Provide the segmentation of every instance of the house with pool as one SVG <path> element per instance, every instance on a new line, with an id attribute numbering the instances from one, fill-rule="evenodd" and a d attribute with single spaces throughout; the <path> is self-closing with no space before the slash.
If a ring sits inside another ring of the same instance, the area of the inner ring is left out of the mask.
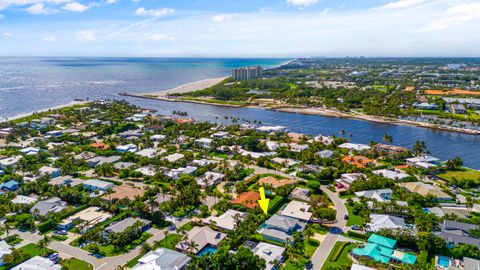
<path id="1" fill-rule="evenodd" d="M 201 256 L 208 253 L 211 254 L 216 252 L 217 248 L 221 241 L 225 239 L 227 235 L 224 233 L 218 232 L 214 230 L 207 226 L 202 227 L 196 226 L 191 229 L 187 234 L 185 239 L 176 245 L 176 249 L 181 251 L 190 252 L 197 255 L 197 256 Z"/>
<path id="2" fill-rule="evenodd" d="M 395 249 L 397 241 L 393 239 L 381 236 L 377 234 L 372 234 L 369 238 L 367 243 L 362 247 L 358 247 L 352 250 L 351 255 L 355 258 L 367 258 L 383 264 L 388 264 L 388 265 L 401 263 L 409 265 L 414 265 L 417 259 L 416 255 L 408 253 Z"/>
<path id="3" fill-rule="evenodd" d="M 265 239 L 281 243 L 293 242 L 293 233 L 298 232 L 302 233 L 305 229 L 306 223 L 294 218 L 284 216 L 275 214 L 263 223 L 257 231 L 257 233 L 261 234 Z"/>

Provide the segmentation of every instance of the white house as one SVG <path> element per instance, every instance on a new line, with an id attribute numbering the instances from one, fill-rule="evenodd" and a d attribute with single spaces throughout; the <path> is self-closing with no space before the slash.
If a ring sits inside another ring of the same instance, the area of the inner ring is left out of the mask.
<path id="1" fill-rule="evenodd" d="M 393 193 L 394 192 L 390 189 L 379 189 L 375 190 L 367 190 L 363 191 L 355 192 L 355 195 L 359 197 L 364 197 L 369 199 L 373 199 L 379 202 L 389 202 Z"/>
<path id="2" fill-rule="evenodd" d="M 395 170 L 383 169 L 379 169 L 381 170 L 376 170 L 371 173 L 382 176 L 389 179 L 396 180 L 401 180 L 410 176 L 410 175 L 407 174 L 400 170 Z"/>
<path id="3" fill-rule="evenodd" d="M 194 144 L 195 146 L 205 148 L 211 148 L 213 145 L 213 139 L 209 138 L 201 138 L 196 140 L 195 139 Z"/>
<path id="4" fill-rule="evenodd" d="M 131 269 L 134 270 L 185 270 L 186 266 L 191 259 L 189 256 L 180 252 L 164 248 L 158 248 L 160 249 L 153 250 L 149 252 L 140 258 L 137 264 Z"/>
<path id="5" fill-rule="evenodd" d="M 367 145 L 363 144 L 349 143 L 344 143 L 340 145 L 337 147 L 351 150 L 360 151 L 369 150 L 371 147 Z"/>
<path id="6" fill-rule="evenodd" d="M 47 175 L 53 178 L 57 177 L 61 175 L 61 169 L 47 166 L 42 166 L 39 170 L 39 174 L 42 175 Z"/>
<path id="7" fill-rule="evenodd" d="M 375 232 L 376 232 L 382 229 L 387 229 L 406 228 L 404 219 L 400 217 L 393 216 L 387 215 L 371 214 L 370 217 L 371 222 L 367 223 L 367 227 L 368 231 Z"/>
<path id="8" fill-rule="evenodd" d="M 12 253 L 11 246 L 8 244 L 3 240 L 1 241 L 0 242 L 0 266 L 4 265 L 3 258 L 6 255 L 8 255 Z"/>
<path id="9" fill-rule="evenodd" d="M 116 151 L 122 153 L 130 152 L 132 153 L 137 152 L 137 146 L 134 144 L 129 144 L 125 145 L 121 145 L 116 147 Z"/>

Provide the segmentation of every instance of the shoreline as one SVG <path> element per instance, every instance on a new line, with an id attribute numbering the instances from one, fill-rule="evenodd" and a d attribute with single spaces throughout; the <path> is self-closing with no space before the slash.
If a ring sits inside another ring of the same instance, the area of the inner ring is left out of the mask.
<path id="1" fill-rule="evenodd" d="M 170 102 L 180 102 L 193 103 L 205 105 L 225 107 L 263 109 L 282 112 L 303 114 L 308 115 L 319 115 L 329 117 L 334 117 L 354 119 L 385 124 L 414 126 L 419 127 L 445 131 L 474 135 L 480 135 L 480 131 L 454 127 L 444 126 L 428 123 L 406 120 L 368 115 L 342 112 L 333 109 L 314 107 L 309 108 L 295 107 L 270 107 L 260 106 L 253 104 L 240 105 L 215 102 L 210 102 L 207 100 L 194 100 L 182 99 L 175 96 L 171 96 L 171 94 L 190 92 L 207 88 L 216 84 L 229 77 L 221 77 L 202 80 L 181 85 L 172 89 L 153 92 L 135 94 L 126 92 L 119 93 L 119 95 L 146 99 Z"/>
<path id="2" fill-rule="evenodd" d="M 46 108 L 26 113 L 23 113 L 15 116 L 9 117 L 3 117 L 3 115 L 0 119 L 0 123 L 3 123 L 13 121 L 31 116 L 35 114 L 38 114 L 46 112 L 53 110 L 57 110 L 70 107 L 77 105 L 83 105 L 88 103 L 91 101 L 75 101 L 75 100 L 68 103 L 51 107 Z"/>

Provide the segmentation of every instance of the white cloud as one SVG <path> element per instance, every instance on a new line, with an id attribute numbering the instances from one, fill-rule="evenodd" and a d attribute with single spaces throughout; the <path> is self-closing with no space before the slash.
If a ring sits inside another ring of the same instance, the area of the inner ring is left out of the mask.
<path id="1" fill-rule="evenodd" d="M 42 39 L 43 42 L 47 42 L 51 43 L 56 42 L 56 38 L 53 36 L 46 36 L 43 38 Z"/>
<path id="2" fill-rule="evenodd" d="M 301 7 L 305 7 L 316 3 L 319 1 L 317 0 L 286 0 L 286 2 L 287 4 Z"/>
<path id="3" fill-rule="evenodd" d="M 104 3 L 111 4 L 115 4 L 119 2 L 119 0 L 106 0 L 106 2 Z"/>
<path id="4" fill-rule="evenodd" d="M 220 15 L 216 15 L 211 18 L 213 22 L 220 23 L 224 22 L 225 21 L 233 15 L 221 14 Z"/>
<path id="5" fill-rule="evenodd" d="M 72 0 L 0 0 L 0 10 L 2 10 L 10 6 L 25 6 L 37 4 L 41 3 L 46 4 L 57 4 L 69 2 Z"/>
<path id="6" fill-rule="evenodd" d="M 141 7 L 137 9 L 134 14 L 140 16 L 141 16 L 162 17 L 170 14 L 174 12 L 176 10 L 168 8 L 150 9 L 148 10 L 142 7 Z"/>
<path id="7" fill-rule="evenodd" d="M 381 7 L 383 9 L 400 9 L 413 7 L 423 3 L 427 1 L 424 0 L 400 0 L 396 1 L 390 2 Z"/>
<path id="8" fill-rule="evenodd" d="M 13 34 L 10 32 L 4 32 L 3 35 L 3 37 L 8 39 L 13 37 Z"/>
<path id="9" fill-rule="evenodd" d="M 91 7 L 89 4 L 88 6 L 77 2 L 70 2 L 66 4 L 61 8 L 64 10 L 65 10 L 73 12 L 78 12 L 80 13 L 85 11 Z"/>
<path id="10" fill-rule="evenodd" d="M 146 39 L 154 41 L 174 41 L 175 39 L 175 37 L 166 35 L 164 34 L 153 34 L 148 36 L 147 35 Z"/>
<path id="11" fill-rule="evenodd" d="M 27 12 L 31 14 L 49 14 L 53 12 L 51 9 L 46 7 L 44 3 L 39 3 L 32 5 L 26 9 Z"/>
<path id="12" fill-rule="evenodd" d="M 434 20 L 430 22 L 424 27 L 419 30 L 421 31 L 436 31 L 441 30 L 452 27 L 457 26 L 472 20 L 480 19 L 480 3 L 476 2 L 471 2 L 469 3 L 462 3 L 452 6 L 446 10 L 445 14 L 439 19 Z"/>
<path id="13" fill-rule="evenodd" d="M 97 41 L 97 39 L 95 31 L 91 30 L 83 30 L 85 31 L 80 31 L 76 33 L 76 41 L 88 43 Z"/>

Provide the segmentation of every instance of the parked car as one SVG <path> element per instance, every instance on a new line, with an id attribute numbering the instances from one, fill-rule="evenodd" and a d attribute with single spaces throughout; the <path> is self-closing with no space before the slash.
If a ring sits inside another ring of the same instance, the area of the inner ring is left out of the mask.
<path id="1" fill-rule="evenodd" d="M 344 219 L 347 220 L 348 220 L 349 217 L 347 213 L 345 216 L 344 214 Z"/>

